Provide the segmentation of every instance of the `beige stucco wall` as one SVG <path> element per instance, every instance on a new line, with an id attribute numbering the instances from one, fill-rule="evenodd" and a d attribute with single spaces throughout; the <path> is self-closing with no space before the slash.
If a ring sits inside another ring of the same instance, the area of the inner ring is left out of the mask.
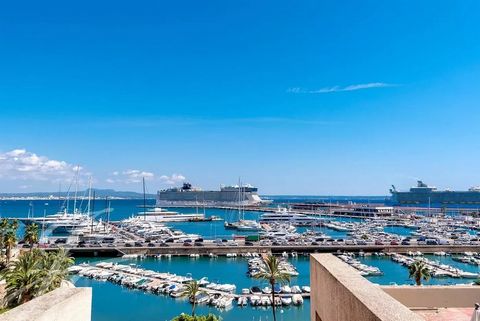
<path id="1" fill-rule="evenodd" d="M 480 301 L 480 286 L 395 286 L 385 286 L 381 288 L 391 296 L 403 304 L 411 308 L 473 308 L 475 303 Z"/>
<path id="2" fill-rule="evenodd" d="M 72 288 L 64 287 L 55 290 L 19 306 L 0 315 L 0 321 L 91 321 L 91 316 L 92 288 Z"/>
<path id="3" fill-rule="evenodd" d="M 342 321 L 351 320 L 374 321 L 419 321 L 425 320 L 391 297 L 378 286 L 373 284 L 364 278 L 360 276 L 358 272 L 331 254 L 313 254 L 310 259 L 311 305 L 311 321 Z"/>

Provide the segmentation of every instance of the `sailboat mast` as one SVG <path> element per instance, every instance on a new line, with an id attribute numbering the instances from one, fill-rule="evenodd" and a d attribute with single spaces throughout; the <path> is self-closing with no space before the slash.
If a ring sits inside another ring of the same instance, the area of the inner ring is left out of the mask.
<path id="1" fill-rule="evenodd" d="M 95 202 L 95 191 L 93 191 L 92 208 L 92 213 L 90 217 L 91 221 L 91 233 L 93 233 L 94 221 L 93 215 Z"/>
<path id="2" fill-rule="evenodd" d="M 87 215 L 90 216 L 91 212 L 90 214 L 91 207 L 90 209 L 91 201 L 92 184 L 92 180 L 90 176 L 89 183 L 89 189 L 88 196 L 87 211 Z"/>
<path id="3" fill-rule="evenodd" d="M 242 220 L 241 219 L 241 181 L 239 176 L 238 183 L 238 202 L 239 200 L 238 207 L 238 221 Z"/>
<path id="4" fill-rule="evenodd" d="M 105 211 L 107 215 L 107 224 L 104 223 L 104 232 L 106 232 L 107 225 L 108 223 L 109 207 L 108 196 L 106 196 L 105 199 Z"/>
<path id="5" fill-rule="evenodd" d="M 144 216 L 144 220 L 146 220 L 146 194 L 145 183 L 145 179 L 144 177 L 142 178 L 143 184 L 143 202 Z"/>
<path id="6" fill-rule="evenodd" d="M 109 227 L 110 221 L 110 216 L 111 202 L 112 201 L 108 200 L 108 205 L 107 220 L 107 224 Z"/>
<path id="7" fill-rule="evenodd" d="M 78 175 L 79 167 L 77 164 L 77 169 L 75 179 L 75 186 L 74 203 L 74 208 L 73 212 L 76 213 L 77 194 L 78 190 Z"/>

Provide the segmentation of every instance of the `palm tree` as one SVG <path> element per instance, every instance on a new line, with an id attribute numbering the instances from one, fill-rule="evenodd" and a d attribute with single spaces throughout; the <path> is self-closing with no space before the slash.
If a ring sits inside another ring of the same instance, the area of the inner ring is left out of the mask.
<path id="1" fill-rule="evenodd" d="M 38 249 L 34 249 L 31 251 L 22 253 L 17 260 L 9 264 L 8 268 L 3 271 L 0 278 L 6 281 L 6 287 L 7 293 L 5 300 L 8 305 L 15 305 L 23 303 L 59 287 L 63 281 L 68 278 L 68 267 L 73 264 L 73 260 L 63 248 L 56 252 L 47 253 Z"/>
<path id="2" fill-rule="evenodd" d="M 16 220 L 11 221 L 10 225 L 10 229 L 14 231 L 15 233 L 17 230 L 19 225 L 18 220 L 14 219 Z"/>
<path id="3" fill-rule="evenodd" d="M 216 316 L 212 314 L 205 315 L 201 316 L 193 316 L 182 313 L 183 314 L 181 314 L 170 321 L 220 321 L 223 319 L 220 317 Z"/>
<path id="4" fill-rule="evenodd" d="M 37 224 L 33 223 L 28 225 L 27 225 L 25 230 L 24 239 L 25 242 L 30 244 L 30 250 L 32 250 L 34 245 L 34 244 L 38 242 L 38 235 L 39 229 Z"/>
<path id="5" fill-rule="evenodd" d="M 4 237 L 4 244 L 6 248 L 6 259 L 7 265 L 10 261 L 12 248 L 16 246 L 17 238 L 15 232 L 11 230 L 8 230 Z"/>
<path id="6" fill-rule="evenodd" d="M 2 279 L 6 280 L 6 294 L 4 301 L 9 305 L 15 305 L 24 303 L 32 299 L 35 295 L 36 288 L 40 281 L 42 280 L 39 268 L 40 267 L 37 253 L 28 252 L 22 255 L 6 269 L 2 275 Z"/>
<path id="7" fill-rule="evenodd" d="M 41 267 L 43 280 L 42 284 L 38 288 L 38 294 L 40 295 L 48 292 L 59 287 L 64 280 L 68 279 L 68 268 L 74 263 L 74 259 L 70 257 L 65 249 L 61 248 L 57 251 L 48 253 L 44 253 L 40 259 L 40 263 Z"/>
<path id="8" fill-rule="evenodd" d="M 274 287 L 277 282 L 281 283 L 285 283 L 290 281 L 290 274 L 286 273 L 286 270 L 280 266 L 280 262 L 274 255 L 269 255 L 263 258 L 264 264 L 260 267 L 260 271 L 253 277 L 257 279 L 262 279 L 268 281 L 271 287 L 272 291 L 272 300 L 271 305 L 272 303 L 273 320 L 276 321 L 275 300 L 275 294 Z"/>
<path id="9" fill-rule="evenodd" d="M 9 223 L 8 219 L 4 218 L 0 220 L 0 258 L 4 257 L 3 256 L 3 252 L 4 244 L 3 239 L 4 241 L 4 236 L 6 232 L 9 225 Z"/>
<path id="10" fill-rule="evenodd" d="M 204 293 L 204 291 L 200 289 L 200 287 L 197 281 L 193 280 L 187 284 L 185 289 L 181 294 L 182 297 L 187 297 L 192 304 L 192 317 L 194 317 L 195 316 L 196 298 L 198 294 Z"/>
<path id="11" fill-rule="evenodd" d="M 426 264 L 420 260 L 416 260 L 416 261 L 410 264 L 408 268 L 409 270 L 409 278 L 411 278 L 415 279 L 416 285 L 420 287 L 422 280 L 428 281 L 430 277 L 430 272 Z"/>

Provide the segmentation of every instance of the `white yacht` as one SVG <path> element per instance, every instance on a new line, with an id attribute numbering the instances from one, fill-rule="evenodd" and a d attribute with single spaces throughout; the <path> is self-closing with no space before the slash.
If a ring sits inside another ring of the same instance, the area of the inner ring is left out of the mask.
<path id="1" fill-rule="evenodd" d="M 294 225 L 310 225 L 314 223 L 320 221 L 316 218 L 310 217 L 306 215 L 290 211 L 289 209 L 285 208 L 278 207 L 277 211 L 270 213 L 264 213 L 260 218 L 260 223 L 272 223 L 272 222 L 276 223 L 283 222 L 290 223 Z"/>
<path id="2" fill-rule="evenodd" d="M 35 223 L 41 225 L 49 226 L 55 224 L 59 224 L 67 222 L 80 222 L 85 220 L 89 218 L 87 214 L 76 211 L 73 213 L 68 213 L 66 208 L 64 210 L 55 214 L 48 215 L 41 217 L 34 217 L 20 218 L 19 221 L 27 225 L 28 224 Z"/>
<path id="3" fill-rule="evenodd" d="M 205 215 L 202 213 L 184 214 L 173 211 L 171 211 L 158 207 L 153 207 L 155 208 L 138 213 L 138 217 L 147 221 L 162 222 L 185 222 L 201 220 L 205 220 Z"/>
<path id="4" fill-rule="evenodd" d="M 224 223 L 224 227 L 227 229 L 235 229 L 243 231 L 260 231 L 261 227 L 260 223 L 254 220 L 245 220 L 243 219 L 236 222 L 229 223 L 227 222 Z"/>

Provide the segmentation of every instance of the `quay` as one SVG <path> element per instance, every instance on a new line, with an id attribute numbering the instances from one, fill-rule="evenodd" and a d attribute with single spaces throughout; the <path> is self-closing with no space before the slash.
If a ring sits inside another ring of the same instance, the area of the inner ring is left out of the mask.
<path id="1" fill-rule="evenodd" d="M 480 252 L 480 246 L 476 245 L 412 245 L 408 246 L 396 245 L 324 245 L 317 246 L 305 245 L 267 246 L 260 245 L 248 246 L 223 246 L 207 245 L 198 247 L 194 246 L 188 247 L 176 244 L 166 247 L 127 247 L 123 246 L 101 247 L 75 247 L 63 246 L 73 257 L 90 257 L 94 256 L 107 257 L 119 257 L 125 255 L 141 255 L 149 256 L 164 255 L 187 256 L 194 254 L 205 256 L 213 255 L 222 256 L 229 254 L 235 254 L 240 255 L 249 253 L 268 254 L 278 254 L 295 252 L 300 254 L 323 253 L 352 252 L 368 252 L 399 253 L 404 254 L 412 251 L 414 252 L 418 251 L 423 253 L 432 254 L 436 252 L 458 253 L 471 252 Z M 46 248 L 45 250 L 49 251 L 56 250 L 56 248 Z"/>
<path id="2" fill-rule="evenodd" d="M 298 213 L 312 216 L 331 217 L 360 218 L 381 218 L 387 220 L 397 220 L 399 215 L 419 215 L 421 216 L 435 214 L 444 214 L 448 213 L 462 215 L 470 215 L 480 213 L 477 208 L 444 208 L 433 207 L 429 208 L 425 207 L 393 206 L 386 206 L 380 203 L 364 204 L 344 204 L 328 203 L 324 204 L 308 203 L 278 203 L 279 206 L 290 208 L 296 213 Z M 267 212 L 272 213 L 277 211 L 278 207 L 262 206 L 257 206 L 253 205 L 249 206 L 225 205 L 206 204 L 200 206 L 205 208 L 235 211 L 239 210 L 253 212 Z M 191 208 L 196 206 L 190 204 L 182 205 L 174 204 L 176 205 L 163 204 L 162 207 L 167 208 Z M 382 210 L 386 210 L 382 214 Z"/>

